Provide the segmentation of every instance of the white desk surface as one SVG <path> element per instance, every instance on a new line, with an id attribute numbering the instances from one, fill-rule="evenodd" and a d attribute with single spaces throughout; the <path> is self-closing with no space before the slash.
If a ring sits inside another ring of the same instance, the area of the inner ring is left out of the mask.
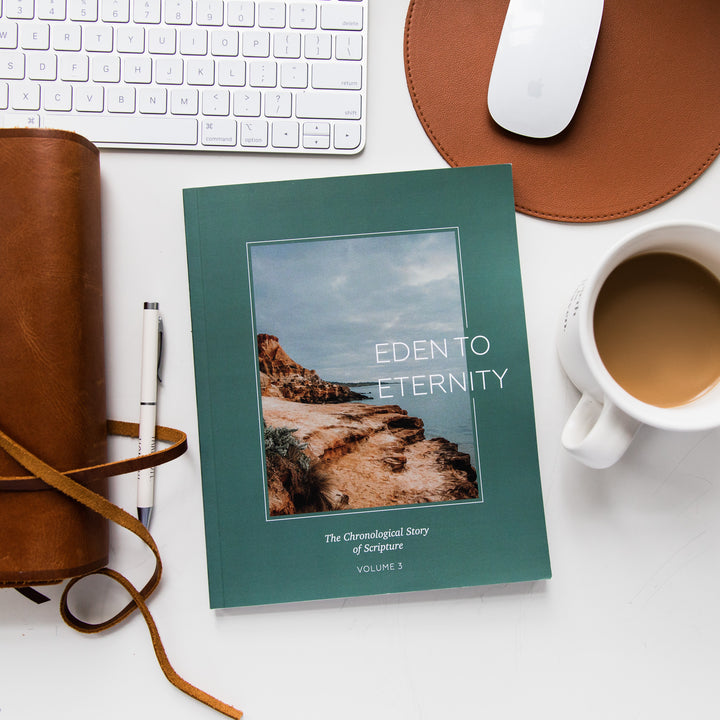
<path id="1" fill-rule="evenodd" d="M 157 299 L 164 315 L 167 353 L 158 422 L 188 431 L 189 453 L 158 470 L 153 532 L 164 560 L 164 577 L 150 605 L 174 668 L 192 683 L 245 711 L 247 720 L 402 720 L 527 717 L 652 719 L 717 717 L 720 658 L 720 431 L 678 435 L 642 429 L 628 454 L 613 469 L 592 472 L 569 458 L 559 444 L 560 430 L 578 396 L 559 368 L 553 343 L 557 318 L 572 290 L 611 243 L 649 223 L 691 219 L 720 224 L 720 165 L 716 162 L 682 194 L 641 215 L 606 223 L 571 225 L 517 216 L 533 378 L 541 473 L 553 574 L 550 581 L 213 612 L 208 606 L 204 537 L 181 188 L 192 186 L 445 167 L 416 119 L 405 84 L 402 45 L 406 0 L 371 2 L 367 149 L 352 158 L 303 158 L 256 155 L 102 152 L 108 396 L 110 418 L 136 419 L 139 385 L 139 310 L 146 299 Z M 169 685 L 157 665 L 144 622 L 138 614 L 114 630 L 90 637 L 66 628 L 57 611 L 62 585 L 46 589 L 53 601 L 37 607 L 12 590 L 0 591 L 0 720 L 55 718 L 202 720 L 222 717 Z M 111 564 L 142 586 L 152 569 L 152 556 L 128 533 L 112 534 Z M 91 578 L 72 595 L 102 618 L 122 595 Z M 134 511 L 134 477 L 113 480 L 113 500 Z M 132 455 L 132 441 L 117 451 Z"/>

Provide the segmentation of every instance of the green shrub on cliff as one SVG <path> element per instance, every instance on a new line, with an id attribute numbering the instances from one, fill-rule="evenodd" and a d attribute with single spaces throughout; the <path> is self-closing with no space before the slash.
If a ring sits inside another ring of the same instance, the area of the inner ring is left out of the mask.
<path id="1" fill-rule="evenodd" d="M 271 454 L 276 454 L 282 457 L 287 457 L 291 447 L 296 448 L 299 452 L 293 454 L 303 470 L 308 472 L 310 464 L 309 458 L 302 451 L 307 447 L 307 443 L 301 443 L 294 435 L 297 429 L 293 429 L 285 427 L 276 427 L 265 425 L 264 430 L 264 442 L 266 455 Z"/>

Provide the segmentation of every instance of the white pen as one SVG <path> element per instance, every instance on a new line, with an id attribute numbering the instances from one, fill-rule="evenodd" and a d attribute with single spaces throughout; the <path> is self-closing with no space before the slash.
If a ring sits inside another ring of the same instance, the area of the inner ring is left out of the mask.
<path id="1" fill-rule="evenodd" d="M 143 319 L 139 432 L 139 455 L 155 452 L 156 442 L 156 412 L 158 376 L 161 347 L 162 323 L 159 313 L 159 306 L 157 302 L 144 302 Z M 137 511 L 139 520 L 148 529 L 154 504 L 154 489 L 155 467 L 138 471 L 137 484 Z"/>

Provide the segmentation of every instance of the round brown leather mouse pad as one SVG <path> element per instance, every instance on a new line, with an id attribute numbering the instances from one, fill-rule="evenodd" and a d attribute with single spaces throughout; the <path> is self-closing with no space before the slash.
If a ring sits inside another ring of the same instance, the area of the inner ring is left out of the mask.
<path id="1" fill-rule="evenodd" d="M 506 131 L 493 122 L 487 107 L 487 92 L 493 61 L 509 0 L 411 0 L 406 20 L 404 53 L 407 83 L 417 115 L 436 148 L 451 166 L 512 163 L 516 206 L 521 213 L 568 222 L 589 222 L 623 217 L 651 208 L 681 191 L 708 167 L 720 150 L 720 0 L 605 0 L 603 17 L 595 53 L 580 104 L 568 128 L 553 138 L 535 141 Z"/>

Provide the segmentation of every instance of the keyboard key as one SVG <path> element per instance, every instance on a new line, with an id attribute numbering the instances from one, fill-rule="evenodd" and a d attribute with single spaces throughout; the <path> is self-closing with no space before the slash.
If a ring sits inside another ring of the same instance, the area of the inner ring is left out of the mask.
<path id="1" fill-rule="evenodd" d="M 68 16 L 71 20 L 83 22 L 95 22 L 98 18 L 98 5 L 97 0 L 68 0 Z"/>
<path id="2" fill-rule="evenodd" d="M 226 30 L 220 31 L 216 30 L 211 32 L 211 54 L 215 56 L 221 56 L 234 57 L 239 55 L 239 36 L 237 30 Z"/>
<path id="3" fill-rule="evenodd" d="M 10 128 L 15 127 L 21 127 L 32 128 L 41 126 L 40 116 L 35 114 L 16 113 L 10 112 L 4 112 L 0 118 L 0 127 Z"/>
<path id="4" fill-rule="evenodd" d="M 129 21 L 130 13 L 129 0 L 101 0 L 101 8 L 100 12 L 102 21 L 112 23 L 125 23 Z"/>
<path id="5" fill-rule="evenodd" d="M 324 34 L 315 34 L 307 34 L 305 41 L 304 57 L 308 59 L 330 59 L 332 56 L 332 39 L 330 35 Z"/>
<path id="6" fill-rule="evenodd" d="M 359 6 L 345 5 L 340 4 L 338 5 L 325 5 L 321 6 L 321 18 L 320 25 L 322 29 L 331 30 L 351 30 L 358 31 L 363 29 L 363 8 Z"/>
<path id="7" fill-rule="evenodd" d="M 273 54 L 275 58 L 286 58 L 299 59 L 301 56 L 301 35 L 298 33 L 276 33 L 273 37 Z"/>
<path id="8" fill-rule="evenodd" d="M 26 67 L 28 79 L 42 81 L 53 81 L 57 79 L 57 57 L 53 54 L 41 53 L 43 54 L 32 54 L 27 59 Z"/>
<path id="9" fill-rule="evenodd" d="M 303 133 L 306 135 L 325 135 L 329 137 L 330 134 L 331 124 L 327 122 L 305 122 L 303 125 Z"/>
<path id="10" fill-rule="evenodd" d="M 114 33 L 111 25 L 95 24 L 86 28 L 84 35 L 85 39 L 84 43 L 85 49 L 90 52 L 111 52 L 113 48 Z"/>
<path id="11" fill-rule="evenodd" d="M 59 76 L 61 80 L 72 82 L 86 82 L 89 78 L 89 59 L 86 55 L 74 54 L 64 54 L 59 57 Z"/>
<path id="12" fill-rule="evenodd" d="M 309 149 L 328 149 L 330 146 L 330 134 L 326 135 L 303 135 L 303 147 Z"/>
<path id="13" fill-rule="evenodd" d="M 67 8 L 65 0 L 37 0 L 36 5 L 36 17 L 41 20 L 47 20 L 60 21 L 65 19 L 67 15 Z"/>
<path id="14" fill-rule="evenodd" d="M 289 21 L 289 27 L 296 29 L 315 29 L 317 26 L 317 9 L 314 3 L 292 3 L 290 6 Z"/>
<path id="15" fill-rule="evenodd" d="M 175 89 L 171 90 L 171 105 L 170 112 L 174 115 L 198 115 L 199 109 L 198 90 L 184 88 L 182 89 Z"/>
<path id="16" fill-rule="evenodd" d="M 18 52 L 14 52 L 0 51 L 0 79 L 14 79 L 18 80 L 25 78 L 25 58 L 23 54 Z"/>
<path id="17" fill-rule="evenodd" d="M 196 0 L 196 21 L 198 25 L 205 26 L 221 26 L 223 22 L 223 4 L 222 0 Z"/>
<path id="18" fill-rule="evenodd" d="M 244 121 L 240 123 L 241 128 L 240 139 L 242 145 L 248 147 L 267 147 L 268 143 L 268 126 L 267 121 Z"/>
<path id="19" fill-rule="evenodd" d="M 217 116 L 228 116 L 230 113 L 230 93 L 226 90 L 212 89 L 214 90 L 204 90 L 202 94 L 202 112 L 204 115 Z"/>
<path id="20" fill-rule="evenodd" d="M 102 86 L 96 85 L 86 84 L 76 90 L 75 107 L 79 112 L 100 113 L 104 107 L 104 90 Z"/>
<path id="21" fill-rule="evenodd" d="M 176 53 L 176 32 L 174 28 L 153 28 L 148 31 L 148 51 L 152 54 L 161 54 L 172 55 Z"/>
<path id="22" fill-rule="evenodd" d="M 258 26 L 270 28 L 281 28 L 285 27 L 285 23 L 286 11 L 284 2 L 259 2 L 257 10 L 258 16 Z"/>
<path id="23" fill-rule="evenodd" d="M 107 107 L 109 112 L 114 113 L 130 113 L 134 112 L 136 108 L 135 97 L 135 88 L 124 85 L 109 87 L 107 90 Z"/>
<path id="24" fill-rule="evenodd" d="M 30 19 L 34 17 L 34 0 L 4 0 L 4 5 L 5 17 L 13 19 Z"/>
<path id="25" fill-rule="evenodd" d="M 272 143 L 273 147 L 291 149 L 299 147 L 299 123 L 294 121 L 278 120 L 273 123 L 272 128 Z"/>
<path id="26" fill-rule="evenodd" d="M 335 126 L 334 146 L 336 149 L 353 150 L 359 147 L 361 143 L 362 129 L 358 122 L 338 122 Z"/>
<path id="27" fill-rule="evenodd" d="M 323 122 L 316 123 L 306 122 L 303 125 L 303 146 L 310 149 L 328 149 L 330 146 L 331 123 Z"/>
<path id="28" fill-rule="evenodd" d="M 116 47 L 118 52 L 125 53 L 139 54 L 144 52 L 145 48 L 145 31 L 144 27 L 130 26 L 118 28 L 116 35 Z"/>
<path id="29" fill-rule="evenodd" d="M 242 54 L 246 57 L 269 57 L 270 53 L 270 33 L 263 31 L 249 31 L 242 34 Z"/>
<path id="30" fill-rule="evenodd" d="M 137 91 L 137 100 L 139 112 L 144 114 L 159 115 L 164 115 L 167 111 L 167 91 L 165 88 L 145 87 L 139 87 Z"/>
<path id="31" fill-rule="evenodd" d="M 18 25 L 14 22 L 0 21 L 0 49 L 16 49 L 18 46 Z"/>
<path id="32" fill-rule="evenodd" d="M 48 50 L 50 46 L 50 29 L 48 23 L 32 23 L 26 24 L 22 27 L 21 40 L 20 44 L 22 49 L 31 50 Z"/>
<path id="33" fill-rule="evenodd" d="M 36 111 L 40 109 L 40 85 L 30 82 L 24 82 L 12 85 L 10 96 L 10 107 L 14 110 L 34 110 Z"/>
<path id="34" fill-rule="evenodd" d="M 338 33 L 335 37 L 335 58 L 339 60 L 349 60 L 360 61 L 363 57 L 363 39 L 362 35 L 353 33 Z"/>
<path id="35" fill-rule="evenodd" d="M 283 88 L 289 88 L 298 89 L 307 88 L 308 84 L 308 67 L 306 63 L 282 63 L 280 67 L 281 74 L 280 79 L 280 83 Z"/>
<path id="36" fill-rule="evenodd" d="M 193 55 L 202 56 L 207 54 L 208 43 L 207 30 L 201 29 L 197 29 L 183 28 L 180 33 L 180 53 L 183 55 Z"/>
<path id="37" fill-rule="evenodd" d="M 250 27 L 254 26 L 255 20 L 255 4 L 251 1 L 242 1 L 230 0 L 227 4 L 227 24 L 232 27 Z"/>
<path id="38" fill-rule="evenodd" d="M 249 63 L 249 84 L 254 87 L 273 88 L 277 86 L 277 64 L 273 62 L 254 61 Z"/>
<path id="39" fill-rule="evenodd" d="M 201 141 L 203 145 L 210 146 L 226 146 L 230 147 L 237 144 L 237 125 L 236 120 L 221 118 L 217 119 L 207 120 L 202 122 L 202 136 Z"/>
<path id="40" fill-rule="evenodd" d="M 151 82 L 152 78 L 152 61 L 150 57 L 142 56 L 131 56 L 123 58 L 123 80 L 127 83 L 135 84 L 136 83 L 147 84 Z"/>
<path id="41" fill-rule="evenodd" d="M 61 111 L 66 112 L 72 110 L 72 85 L 63 82 L 45 85 L 42 92 L 43 108 L 50 111 Z"/>
<path id="42" fill-rule="evenodd" d="M 261 96 L 259 91 L 255 90 L 236 91 L 233 95 L 233 114 L 237 116 L 250 117 L 259 117 L 261 106 Z"/>
<path id="43" fill-rule="evenodd" d="M 81 42 L 82 34 L 81 25 L 77 24 L 64 23 L 61 25 L 53 26 L 51 32 L 53 49 L 59 51 L 67 51 L 76 52 L 81 49 Z"/>
<path id="44" fill-rule="evenodd" d="M 192 0 L 165 0 L 165 23 L 175 25 L 191 25 L 193 16 L 192 11 Z"/>
<path id="45" fill-rule="evenodd" d="M 187 80 L 188 84 L 193 85 L 208 86 L 214 84 L 214 62 L 212 59 L 200 58 L 189 59 L 186 66 L 187 72 Z"/>
<path id="46" fill-rule="evenodd" d="M 237 87 L 245 85 L 246 79 L 246 68 L 244 60 L 235 60 L 227 59 L 219 61 L 218 66 L 218 81 L 221 86 L 233 86 Z"/>
<path id="47" fill-rule="evenodd" d="M 56 114 L 46 118 L 43 126 L 58 129 L 73 130 L 99 143 L 108 142 L 135 145 L 195 145 L 197 141 L 197 123 L 194 119 L 169 117 L 149 117 L 135 116 L 131 117 L 96 115 L 87 115 L 81 116 Z"/>
<path id="48" fill-rule="evenodd" d="M 161 57 L 155 60 L 155 79 L 157 83 L 165 85 L 181 85 L 183 81 L 184 68 L 182 59 L 177 57 Z"/>
<path id="49" fill-rule="evenodd" d="M 120 78 L 120 58 L 116 56 L 96 56 L 92 58 L 91 75 L 92 82 L 119 82 Z"/>
<path id="50" fill-rule="evenodd" d="M 299 118 L 338 119 L 359 119 L 361 115 L 361 97 L 354 93 L 342 94 L 305 92 L 298 95 L 296 101 L 296 114 Z"/>
<path id="51" fill-rule="evenodd" d="M 362 79 L 362 69 L 360 65 L 356 64 L 339 63 L 315 63 L 312 67 L 312 87 L 318 89 L 334 89 L 357 90 L 361 89 Z"/>
<path id="52" fill-rule="evenodd" d="M 265 113 L 265 117 L 290 118 L 292 113 L 292 96 L 290 92 L 284 92 L 278 91 L 266 95 Z"/>
<path id="53" fill-rule="evenodd" d="M 161 19 L 161 0 L 134 0 L 133 9 L 133 22 L 141 24 L 159 24 Z"/>

